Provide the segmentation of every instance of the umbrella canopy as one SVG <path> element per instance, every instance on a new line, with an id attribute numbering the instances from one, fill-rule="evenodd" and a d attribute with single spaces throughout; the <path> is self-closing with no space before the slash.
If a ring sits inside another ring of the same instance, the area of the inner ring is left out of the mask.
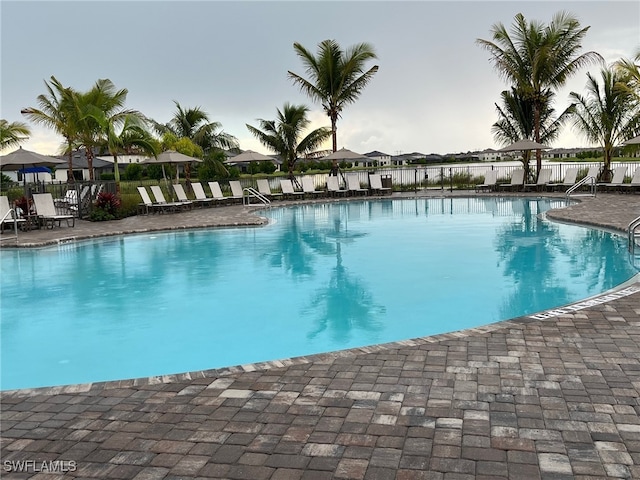
<path id="1" fill-rule="evenodd" d="M 26 150 L 21 147 L 16 150 L 8 154 L 0 156 L 0 169 L 5 170 L 19 170 L 29 166 L 37 166 L 54 167 L 61 164 L 65 164 L 66 161 L 27 150 Z"/>
<path id="2" fill-rule="evenodd" d="M 24 174 L 27 173 L 47 173 L 51 174 L 52 172 L 50 168 L 43 166 L 35 166 L 33 167 L 28 167 L 18 170 L 18 173 Z"/>
<path id="3" fill-rule="evenodd" d="M 524 139 L 518 141 L 497 151 L 500 152 L 509 152 L 518 151 L 539 150 L 550 149 L 551 147 L 530 140 Z"/>
<path id="4" fill-rule="evenodd" d="M 322 158 L 322 160 L 344 160 L 359 159 L 363 159 L 368 158 L 363 155 L 356 153 L 350 150 L 342 148 Z"/>
<path id="5" fill-rule="evenodd" d="M 623 145 L 625 146 L 632 145 L 636 145 L 640 144 L 640 135 L 623 142 L 622 146 Z"/>
<path id="6" fill-rule="evenodd" d="M 200 162 L 203 160 L 183 154 L 176 151 L 169 150 L 159 154 L 157 157 L 152 157 L 139 163 L 145 164 L 162 163 L 181 163 Z"/>
<path id="7" fill-rule="evenodd" d="M 225 163 L 231 164 L 234 163 L 243 163 L 265 161 L 275 161 L 275 158 L 268 156 L 262 154 L 251 150 L 245 150 L 245 151 L 233 157 L 231 157 L 225 160 Z"/>

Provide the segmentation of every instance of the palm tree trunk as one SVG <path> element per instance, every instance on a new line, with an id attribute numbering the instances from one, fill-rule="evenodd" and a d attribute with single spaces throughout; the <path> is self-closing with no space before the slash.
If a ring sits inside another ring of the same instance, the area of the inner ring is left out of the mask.
<path id="1" fill-rule="evenodd" d="M 539 101 L 534 102 L 534 141 L 540 144 L 540 112 L 541 106 Z M 541 169 L 541 150 L 537 149 L 536 152 L 536 178 L 539 173 Z"/>
<path id="2" fill-rule="evenodd" d="M 113 154 L 114 162 L 114 178 L 115 182 L 116 192 L 118 195 L 120 192 L 120 177 L 118 163 L 117 154 Z"/>
<path id="3" fill-rule="evenodd" d="M 94 181 L 94 175 L 92 163 L 93 159 L 93 153 L 91 149 L 87 148 L 86 147 L 85 153 L 86 151 L 87 164 L 89 171 L 89 179 L 90 181 Z"/>
<path id="4" fill-rule="evenodd" d="M 73 171 L 72 156 L 73 154 L 71 146 L 71 143 L 69 143 L 68 154 L 68 164 L 67 179 L 67 183 L 71 183 L 75 182 Z"/>

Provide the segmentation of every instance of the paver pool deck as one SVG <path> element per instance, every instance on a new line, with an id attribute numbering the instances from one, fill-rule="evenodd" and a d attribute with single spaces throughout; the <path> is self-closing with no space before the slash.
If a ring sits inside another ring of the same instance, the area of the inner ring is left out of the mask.
<path id="1" fill-rule="evenodd" d="M 532 318 L 518 318 L 478 328 L 414 340 L 307 357 L 165 377 L 8 392 L 1 393 L 1 478 L 55 478 L 164 479 L 218 478 L 237 479 L 557 479 L 640 478 L 640 283 L 632 283 L 584 304 Z M 229 206 L 175 214 L 142 216 L 104 223 L 77 222 L 75 227 L 19 233 L 19 246 L 157 229 L 260 224 L 264 221 L 243 206 Z M 640 212 L 640 195 L 600 194 L 595 198 L 581 198 L 578 204 L 548 213 L 550 218 L 622 231 Z M 457 195 L 437 190 L 426 196 Z"/>

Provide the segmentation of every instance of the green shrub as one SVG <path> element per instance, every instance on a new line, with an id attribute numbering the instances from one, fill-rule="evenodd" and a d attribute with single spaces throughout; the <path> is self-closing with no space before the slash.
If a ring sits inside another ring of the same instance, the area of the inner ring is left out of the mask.
<path id="1" fill-rule="evenodd" d="M 100 175 L 100 179 L 104 181 L 112 181 L 115 179 L 115 175 L 111 173 L 103 173 Z"/>
<path id="2" fill-rule="evenodd" d="M 131 163 L 126 166 L 122 176 L 124 180 L 135 181 L 141 179 L 143 171 L 142 166 L 136 163 Z"/>

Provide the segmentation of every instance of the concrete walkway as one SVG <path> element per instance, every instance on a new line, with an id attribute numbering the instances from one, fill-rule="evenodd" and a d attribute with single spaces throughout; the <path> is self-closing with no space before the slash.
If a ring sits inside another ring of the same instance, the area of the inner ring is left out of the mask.
<path id="1" fill-rule="evenodd" d="M 615 292 L 569 308 L 539 314 L 540 319 L 522 318 L 460 332 L 396 343 L 276 362 L 175 376 L 2 393 L 1 478 L 65 478 L 156 479 L 226 478 L 231 479 L 553 479 L 640 478 L 640 284 L 631 284 Z M 21 246 L 113 233 L 236 223 L 260 224 L 262 220 L 242 207 L 226 207 L 173 215 L 156 215 L 103 224 L 78 223 L 76 227 L 19 234 Z M 621 230 L 640 213 L 640 196 L 611 194 L 583 200 L 580 204 L 549 213 L 549 217 Z"/>

